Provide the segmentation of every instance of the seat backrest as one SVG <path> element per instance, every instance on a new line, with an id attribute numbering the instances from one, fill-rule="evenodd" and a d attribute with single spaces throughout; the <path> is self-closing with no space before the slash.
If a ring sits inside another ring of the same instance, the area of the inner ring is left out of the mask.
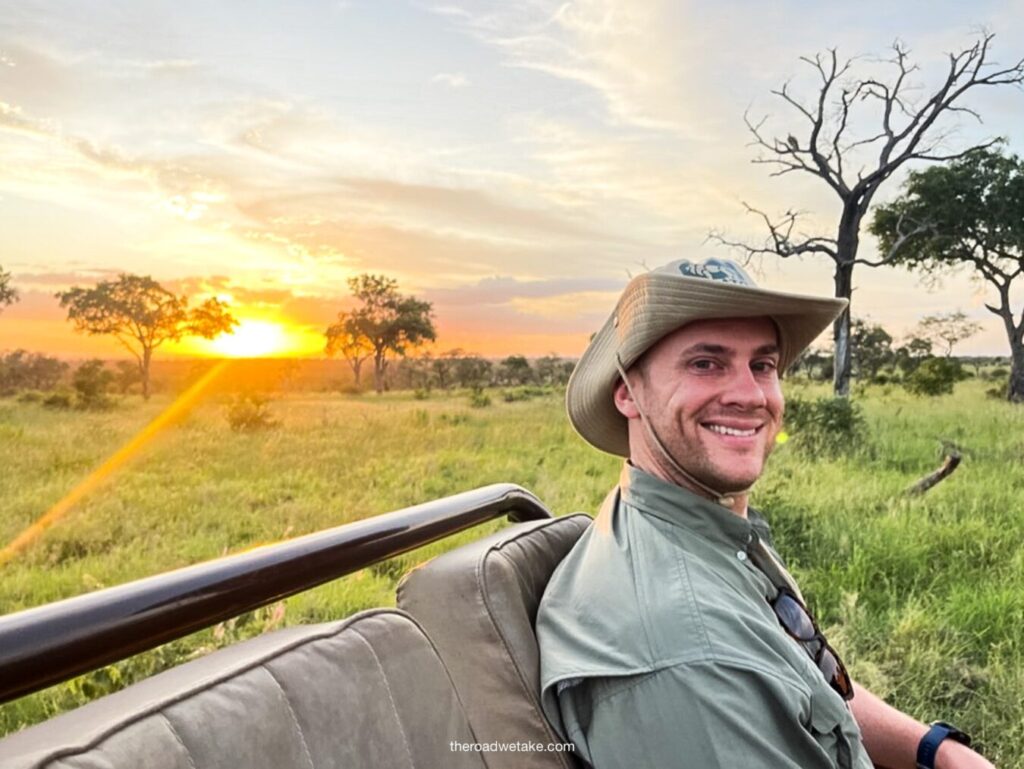
<path id="1" fill-rule="evenodd" d="M 241 643 L 165 672 L 126 689 L 0 741 L 0 769 L 213 769 L 243 767 L 251 769 L 351 769 L 355 767 L 385 767 L 482 769 L 482 754 L 452 749 L 451 742 L 476 742 L 446 669 L 422 629 L 408 614 L 377 608 L 335 623 L 289 628 Z"/>
<path id="2" fill-rule="evenodd" d="M 551 574 L 592 520 L 585 514 L 512 525 L 493 535 L 448 552 L 408 572 L 398 587 L 398 605 L 417 619 L 433 641 L 450 672 L 474 731 L 480 743 L 509 743 L 562 744 L 562 740 L 542 714 L 539 697 L 539 655 L 534 629 L 538 604 Z M 490 769 L 562 769 L 579 766 L 570 751 L 543 750 L 486 753 Z"/>

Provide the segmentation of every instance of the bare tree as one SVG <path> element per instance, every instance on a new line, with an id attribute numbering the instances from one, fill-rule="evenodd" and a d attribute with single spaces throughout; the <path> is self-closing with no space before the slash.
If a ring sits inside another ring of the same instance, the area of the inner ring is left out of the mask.
<path id="1" fill-rule="evenodd" d="M 934 344 L 942 344 L 945 349 L 945 357 L 951 357 L 955 345 L 970 338 L 982 330 L 981 324 L 970 320 L 966 314 L 960 310 L 927 316 L 918 321 L 917 336 L 930 341 Z"/>
<path id="2" fill-rule="evenodd" d="M 997 138 L 957 151 L 945 149 L 955 126 L 940 127 L 941 117 L 967 116 L 980 121 L 979 113 L 961 103 L 967 92 L 982 86 L 1019 85 L 1024 81 L 1024 59 L 1006 68 L 989 61 L 992 34 L 983 33 L 973 45 L 948 55 L 948 64 L 943 81 L 925 98 L 913 98 L 913 75 L 919 68 L 908 61 L 909 51 L 899 40 L 892 45 L 893 57 L 877 63 L 889 77 L 853 77 L 853 68 L 866 66 L 865 59 L 840 60 L 836 49 L 800 59 L 812 68 L 820 83 L 814 100 L 805 102 L 790 92 L 789 83 L 772 92 L 802 124 L 799 137 L 791 133 L 784 138 L 767 136 L 764 128 L 767 118 L 754 123 L 747 114 L 744 119 L 760 155 L 752 162 L 773 168 L 772 177 L 796 172 L 810 174 L 828 186 L 841 202 L 841 212 L 834 234 L 814 236 L 796 232 L 801 211 L 789 210 L 777 218 L 744 203 L 747 209 L 762 220 L 768 235 L 761 245 L 732 241 L 719 232 L 711 232 L 711 240 L 744 250 L 748 259 L 769 253 L 784 258 L 807 254 L 822 254 L 834 262 L 834 296 L 851 299 L 854 267 L 859 264 L 874 267 L 890 263 L 901 242 L 875 260 L 857 258 L 861 225 L 872 200 L 883 183 L 910 161 L 945 161 L 960 158 L 972 149 L 990 147 Z M 848 396 L 851 365 L 849 309 L 834 322 L 834 390 L 837 395 Z M 877 120 L 877 129 L 855 134 L 859 127 Z M 911 228 L 903 232 L 903 241 L 921 233 Z"/>

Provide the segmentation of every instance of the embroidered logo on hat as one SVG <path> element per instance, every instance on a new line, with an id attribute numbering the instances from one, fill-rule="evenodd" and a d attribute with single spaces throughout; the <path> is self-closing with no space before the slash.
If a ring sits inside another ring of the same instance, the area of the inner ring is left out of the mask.
<path id="1" fill-rule="evenodd" d="M 730 260 L 709 259 L 701 263 L 694 263 L 687 260 L 682 260 L 677 263 L 678 270 L 683 276 L 706 279 L 752 287 L 756 287 L 755 283 L 739 265 Z"/>

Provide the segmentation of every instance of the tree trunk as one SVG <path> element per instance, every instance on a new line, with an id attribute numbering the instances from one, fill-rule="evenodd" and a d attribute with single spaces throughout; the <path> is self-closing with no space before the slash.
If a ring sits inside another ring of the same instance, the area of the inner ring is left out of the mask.
<path id="1" fill-rule="evenodd" d="M 1011 339 L 1011 357 L 1012 361 L 1010 379 L 1006 398 L 1012 403 L 1024 403 L 1024 340 L 1019 332 L 1015 339 Z"/>
<path id="2" fill-rule="evenodd" d="M 364 359 L 352 359 L 350 362 L 354 375 L 354 383 L 357 388 L 359 388 L 361 384 L 361 366 Z"/>
<path id="3" fill-rule="evenodd" d="M 383 352 L 379 352 L 375 354 L 374 361 L 374 378 L 375 390 L 378 395 L 382 394 L 384 385 L 384 365 Z"/>
<path id="4" fill-rule="evenodd" d="M 852 358 L 850 340 L 850 306 L 834 321 L 833 327 L 834 351 L 834 371 L 833 375 L 834 395 L 840 397 L 848 397 L 850 390 L 850 379 Z M 852 295 L 852 277 L 853 267 L 852 263 L 837 263 L 834 276 L 836 298 L 850 299 Z"/>
<path id="5" fill-rule="evenodd" d="M 139 362 L 140 372 L 142 380 L 142 393 L 144 400 L 148 401 L 150 397 L 150 365 L 152 353 L 152 349 L 147 347 L 143 349 L 143 355 Z"/>
<path id="6" fill-rule="evenodd" d="M 1006 396 L 1008 401 L 1015 403 L 1024 403 L 1024 316 L 1019 325 L 1014 323 L 1014 315 L 1010 303 L 1010 284 L 1008 282 L 1001 284 L 996 284 L 1000 295 L 1000 304 L 998 308 L 987 306 L 991 311 L 1000 316 L 1003 321 L 1009 343 L 1011 356 L 1011 371 Z"/>

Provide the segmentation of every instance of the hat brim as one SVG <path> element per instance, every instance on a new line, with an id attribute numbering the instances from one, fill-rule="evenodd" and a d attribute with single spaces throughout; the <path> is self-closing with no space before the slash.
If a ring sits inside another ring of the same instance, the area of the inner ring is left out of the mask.
<path id="1" fill-rule="evenodd" d="M 636 278 L 627 286 L 614 312 L 598 332 L 574 369 L 567 386 L 566 405 L 570 421 L 582 438 L 601 450 L 625 457 L 629 456 L 628 421 L 614 406 L 613 395 L 619 376 L 616 366 L 616 354 L 625 370 L 661 338 L 693 321 L 722 318 L 770 317 L 778 326 L 780 353 L 779 371 L 783 371 L 847 308 L 848 300 L 799 295 L 704 279 L 649 272 Z"/>

